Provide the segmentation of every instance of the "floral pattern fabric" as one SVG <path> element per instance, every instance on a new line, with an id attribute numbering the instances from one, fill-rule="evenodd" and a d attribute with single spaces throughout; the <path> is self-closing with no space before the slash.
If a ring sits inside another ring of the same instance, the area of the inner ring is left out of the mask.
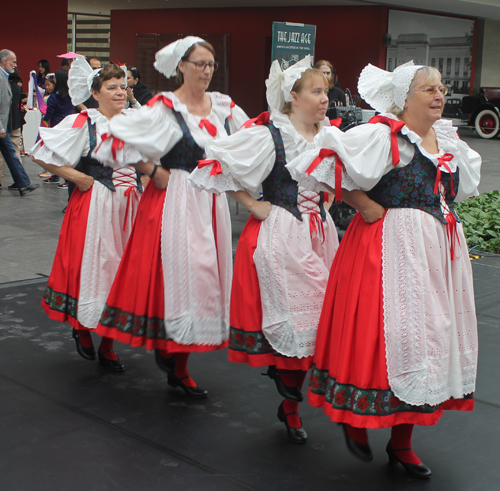
<path id="1" fill-rule="evenodd" d="M 78 299 L 70 296 L 64 293 L 54 291 L 51 287 L 47 286 L 45 289 L 43 297 L 46 305 L 52 310 L 63 313 L 77 320 L 77 315 Z"/>

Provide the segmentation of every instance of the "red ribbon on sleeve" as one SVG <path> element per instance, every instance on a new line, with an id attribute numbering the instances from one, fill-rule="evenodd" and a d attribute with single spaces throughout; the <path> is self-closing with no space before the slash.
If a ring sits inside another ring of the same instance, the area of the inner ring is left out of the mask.
<path id="1" fill-rule="evenodd" d="M 434 189 L 434 194 L 439 194 L 439 184 L 442 179 L 442 174 L 441 167 L 445 167 L 450 175 L 450 180 L 451 196 L 455 196 L 453 184 L 453 178 L 451 170 L 449 166 L 446 162 L 450 161 L 455 157 L 451 154 L 447 153 L 438 158 L 438 162 L 436 179 Z"/>
<path id="2" fill-rule="evenodd" d="M 101 142 L 97 148 L 96 151 L 97 153 L 102 144 L 109 139 L 113 139 L 111 147 L 112 155 L 114 160 L 116 160 L 117 156 L 117 151 L 123 149 L 124 147 L 124 141 L 121 140 L 115 137 L 110 133 L 106 133 L 108 134 L 104 134 L 103 133 Z"/>
<path id="3" fill-rule="evenodd" d="M 400 162 L 400 158 L 398 145 L 397 138 L 397 133 L 403 128 L 405 124 L 403 121 L 399 121 L 383 116 L 375 116 L 369 120 L 369 124 L 382 123 L 387 125 L 390 127 L 391 135 L 391 145 L 392 161 L 394 167 Z"/>
<path id="4" fill-rule="evenodd" d="M 172 103 L 171 99 L 170 99 L 163 95 L 162 94 L 158 94 L 148 101 L 146 105 L 150 107 L 154 106 L 155 103 L 159 101 L 163 103 L 166 106 L 171 109 L 174 109 L 173 103 Z"/>
<path id="5" fill-rule="evenodd" d="M 235 104 L 234 101 L 231 100 L 230 106 L 231 110 L 234 106 L 235 108 Z M 232 119 L 233 117 L 232 112 L 228 117 L 228 119 Z"/>
<path id="6" fill-rule="evenodd" d="M 339 128 L 342 122 L 342 118 L 331 119 L 330 122 L 331 126 L 335 126 L 335 127 Z"/>
<path id="7" fill-rule="evenodd" d="M 306 174 L 310 175 L 322 161 L 325 158 L 332 157 L 336 157 L 335 164 L 335 201 L 342 201 L 342 171 L 346 169 L 342 161 L 338 155 L 334 150 L 324 148 L 320 150 L 318 157 L 315 158 L 309 167 L 306 171 Z"/>
<path id="8" fill-rule="evenodd" d="M 261 113 L 258 117 L 251 119 L 245 122 L 242 126 L 242 128 L 248 128 L 253 124 L 259 125 L 263 125 L 268 123 L 270 118 L 270 114 L 268 111 L 264 111 L 266 112 Z"/>
<path id="9" fill-rule="evenodd" d="M 216 137 L 217 133 L 217 129 L 215 125 L 214 125 L 207 119 L 202 119 L 199 124 L 199 126 L 201 129 L 205 128 L 212 137 Z"/>
<path id="10" fill-rule="evenodd" d="M 84 124 L 85 124 L 89 117 L 87 113 L 88 112 L 81 112 L 76 118 L 72 126 L 72 128 L 82 128 Z"/>
<path id="11" fill-rule="evenodd" d="M 216 176 L 217 174 L 221 174 L 223 173 L 222 168 L 220 164 L 217 160 L 201 160 L 199 161 L 198 162 L 198 167 L 201 168 L 205 167 L 209 165 L 213 165 L 212 169 L 210 173 L 210 176 Z"/>

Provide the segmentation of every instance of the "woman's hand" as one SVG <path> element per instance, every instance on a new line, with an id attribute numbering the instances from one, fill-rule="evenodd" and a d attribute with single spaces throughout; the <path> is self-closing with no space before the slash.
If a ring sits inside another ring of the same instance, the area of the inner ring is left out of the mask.
<path id="1" fill-rule="evenodd" d="M 133 93 L 133 89 L 131 87 L 127 87 L 126 92 L 127 90 L 127 99 L 131 102 L 135 100 L 134 94 Z"/>
<path id="2" fill-rule="evenodd" d="M 81 175 L 75 181 L 75 183 L 78 188 L 81 192 L 85 192 L 87 191 L 93 186 L 94 182 L 94 178 L 91 176 L 81 173 Z"/>
<path id="3" fill-rule="evenodd" d="M 385 212 L 384 208 L 373 200 L 369 200 L 362 209 L 358 209 L 366 223 L 370 224 L 374 223 L 383 218 Z"/>
<path id="4" fill-rule="evenodd" d="M 160 166 L 159 166 L 156 171 L 153 177 L 153 180 L 156 188 L 162 190 L 166 189 L 169 181 L 170 176 L 170 172 L 162 167 Z"/>
<path id="5" fill-rule="evenodd" d="M 254 217 L 258 220 L 262 221 L 266 219 L 269 215 L 272 209 L 272 204 L 268 201 L 259 201 L 255 200 L 249 208 L 249 210 Z"/>

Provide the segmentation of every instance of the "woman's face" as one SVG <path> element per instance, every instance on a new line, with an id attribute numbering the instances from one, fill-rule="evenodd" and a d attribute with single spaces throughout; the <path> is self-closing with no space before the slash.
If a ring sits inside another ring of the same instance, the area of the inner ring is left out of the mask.
<path id="1" fill-rule="evenodd" d="M 55 84 L 50 81 L 51 80 L 46 80 L 45 85 L 46 89 L 45 89 L 47 94 L 51 94 L 54 92 L 55 88 Z"/>
<path id="2" fill-rule="evenodd" d="M 183 74 L 185 84 L 194 89 L 201 89 L 206 90 L 211 82 L 214 70 L 213 65 L 211 69 L 207 64 L 208 63 L 214 64 L 214 57 L 209 50 L 199 45 L 195 45 L 194 49 L 189 56 L 188 59 L 179 63 L 179 68 Z M 204 65 L 200 68 L 195 64 L 204 62 Z"/>
<path id="3" fill-rule="evenodd" d="M 315 76 L 309 77 L 299 92 L 292 91 L 291 94 L 293 98 L 292 105 L 292 111 L 297 117 L 301 121 L 305 124 L 314 124 L 322 121 L 325 117 L 329 102 L 328 95 L 328 87 L 324 79 L 320 74 Z"/>
<path id="4" fill-rule="evenodd" d="M 330 82 L 331 82 L 333 74 L 331 68 L 327 65 L 323 65 L 319 67 L 319 70 L 323 72 L 329 83 Z"/>
<path id="5" fill-rule="evenodd" d="M 41 75 L 45 75 L 45 69 L 40 62 L 38 65 L 39 72 Z"/>
<path id="6" fill-rule="evenodd" d="M 404 113 L 402 118 L 409 117 L 415 120 L 426 121 L 432 124 L 441 118 L 445 102 L 445 98 L 442 92 L 438 89 L 442 87 L 442 83 L 440 78 L 436 76 L 435 78 L 428 80 L 427 75 L 423 72 L 418 72 L 415 76 L 415 88 L 412 95 L 406 100 Z"/>
<path id="7" fill-rule="evenodd" d="M 129 70 L 127 70 L 127 83 L 128 87 L 133 87 L 137 84 L 138 80 L 138 79 L 133 77 L 132 72 Z"/>
<path id="8" fill-rule="evenodd" d="M 107 113 L 114 114 L 119 114 L 125 105 L 127 93 L 126 92 L 126 84 L 124 78 L 113 78 L 103 82 L 100 92 L 92 91 L 94 98 L 99 103 L 99 109 L 105 110 Z"/>

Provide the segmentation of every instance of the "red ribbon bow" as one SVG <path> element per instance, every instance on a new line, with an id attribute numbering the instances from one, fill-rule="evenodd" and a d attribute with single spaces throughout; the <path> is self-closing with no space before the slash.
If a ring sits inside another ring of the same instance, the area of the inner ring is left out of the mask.
<path id="1" fill-rule="evenodd" d="M 449 166 L 446 162 L 451 161 L 455 156 L 449 153 L 447 153 L 438 158 L 438 162 L 436 179 L 434 189 L 434 194 L 439 194 L 439 184 L 442 179 L 442 174 L 441 167 L 445 167 L 450 175 L 450 182 L 451 196 L 455 196 L 453 184 L 453 178 L 451 170 Z"/>
<path id="2" fill-rule="evenodd" d="M 155 103 L 159 101 L 163 103 L 166 106 L 171 109 L 175 109 L 174 108 L 172 101 L 167 97 L 161 94 L 158 94 L 148 101 L 146 105 L 150 107 L 154 106 Z"/>
<path id="3" fill-rule="evenodd" d="M 213 165 L 212 169 L 210 173 L 210 176 L 215 176 L 218 174 L 222 174 L 223 172 L 220 163 L 216 160 L 202 160 L 198 161 L 198 167 L 201 168 L 205 167 L 209 165 Z"/>
<path id="4" fill-rule="evenodd" d="M 121 140 L 113 136 L 111 133 L 107 133 L 102 135 L 102 140 L 96 150 L 96 154 L 99 150 L 99 149 L 104 142 L 109 139 L 113 139 L 111 147 L 113 159 L 116 160 L 117 156 L 117 151 L 123 149 L 124 147 L 124 141 Z"/>
<path id="5" fill-rule="evenodd" d="M 342 118 L 331 119 L 330 122 L 331 126 L 335 126 L 335 127 L 339 128 L 342 122 Z"/>
<path id="6" fill-rule="evenodd" d="M 261 113 L 258 117 L 248 120 L 242 125 L 242 128 L 249 128 L 252 124 L 261 125 L 269 124 L 270 114 L 268 111 L 264 111 L 266 112 Z"/>
<path id="7" fill-rule="evenodd" d="M 397 139 L 397 133 L 401 131 L 405 124 L 403 121 L 399 121 L 383 116 L 375 116 L 369 120 L 369 124 L 381 123 L 386 124 L 390 127 L 391 133 L 391 143 L 392 161 L 394 167 L 399 163 L 400 159 L 398 144 Z"/>
<path id="8" fill-rule="evenodd" d="M 342 201 L 342 171 L 346 169 L 342 161 L 338 155 L 334 150 L 324 148 L 320 150 L 318 157 L 317 156 L 314 160 L 306 171 L 306 174 L 310 175 L 321 162 L 325 158 L 332 157 L 336 157 L 335 164 L 335 201 Z"/>
<path id="9" fill-rule="evenodd" d="M 85 124 L 89 117 L 87 113 L 85 112 L 81 112 L 76 118 L 72 126 L 72 128 L 82 128 L 84 124 Z"/>
<path id="10" fill-rule="evenodd" d="M 214 125 L 207 119 L 202 119 L 199 124 L 199 126 L 201 129 L 205 128 L 212 137 L 216 137 L 217 133 L 217 129 L 215 125 Z"/>

